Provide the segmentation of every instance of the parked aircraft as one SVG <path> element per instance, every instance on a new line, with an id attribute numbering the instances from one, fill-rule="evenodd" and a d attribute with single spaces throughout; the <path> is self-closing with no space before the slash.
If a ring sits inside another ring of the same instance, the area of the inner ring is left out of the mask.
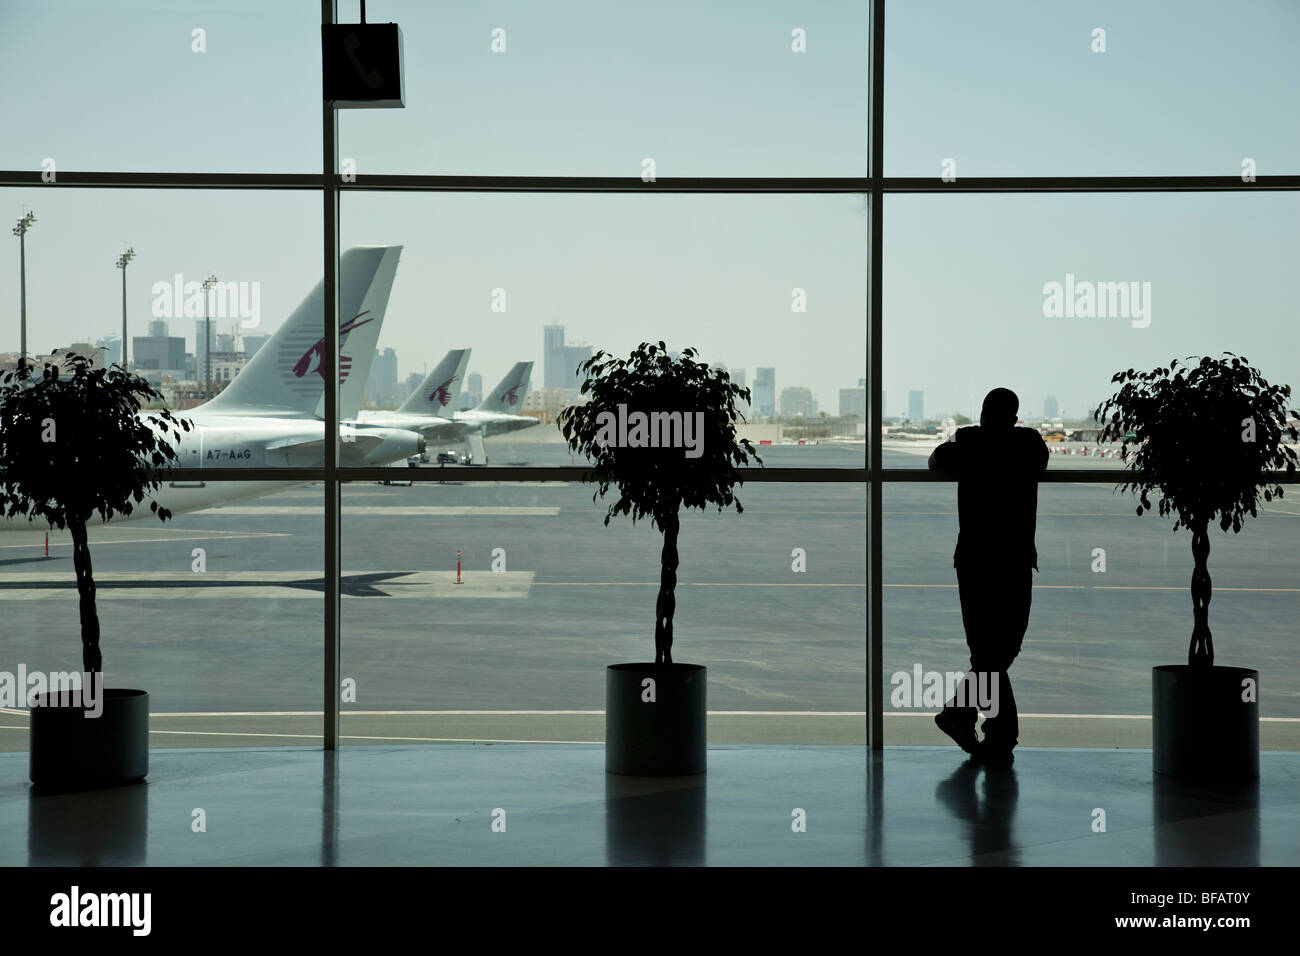
<path id="1" fill-rule="evenodd" d="M 323 281 L 318 284 L 222 392 L 204 404 L 177 414 L 193 423 L 177 445 L 177 467 L 212 469 L 214 477 L 229 468 L 321 466 L 324 453 L 324 424 L 322 420 L 325 381 L 320 368 L 325 346 L 321 332 L 324 310 Z M 340 256 L 340 416 L 355 417 L 384 316 L 402 247 L 398 246 L 351 247 Z M 261 495 L 306 482 L 240 482 L 202 479 L 164 482 L 150 497 L 176 514 Z M 341 427 L 340 464 L 384 464 L 422 453 L 425 443 L 419 434 L 403 429 L 349 423 Z M 20 516 L 0 521 L 2 529 L 29 529 L 33 523 Z M 147 504 L 134 510 L 130 518 L 153 515 Z"/>

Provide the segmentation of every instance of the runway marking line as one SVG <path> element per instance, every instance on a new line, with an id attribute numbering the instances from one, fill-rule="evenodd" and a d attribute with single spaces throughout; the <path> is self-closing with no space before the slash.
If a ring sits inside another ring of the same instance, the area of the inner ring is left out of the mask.
<path id="1" fill-rule="evenodd" d="M 293 536 L 291 532 L 245 532 L 223 531 L 200 532 L 187 529 L 179 529 L 187 533 L 167 536 L 144 538 L 146 537 L 88 541 L 91 546 L 114 544 L 123 544 L 169 542 L 209 538 L 224 538 L 283 537 Z M 0 548 L 37 548 L 41 546 L 40 542 L 22 544 L 10 544 L 0 545 Z M 72 541 L 50 541 L 50 547 L 72 547 Z"/>

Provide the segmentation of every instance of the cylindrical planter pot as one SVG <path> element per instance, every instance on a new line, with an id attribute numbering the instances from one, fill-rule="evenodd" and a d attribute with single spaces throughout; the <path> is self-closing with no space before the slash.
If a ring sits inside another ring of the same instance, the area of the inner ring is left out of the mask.
<path id="1" fill-rule="evenodd" d="M 1188 665 L 1166 665 L 1153 668 L 1153 759 L 1155 772 L 1181 777 L 1226 780 L 1256 779 L 1259 775 L 1259 672 L 1252 669 L 1218 666 L 1197 669 Z"/>
<path id="2" fill-rule="evenodd" d="M 148 772 L 148 742 L 149 696 L 146 691 L 129 689 L 103 689 L 102 713 L 95 717 L 79 705 L 70 707 L 69 694 L 39 696 L 30 711 L 30 780 L 39 787 L 63 790 L 88 789 L 120 785 L 144 779 Z"/>
<path id="3" fill-rule="evenodd" d="M 706 772 L 706 668 L 700 665 L 680 664 L 657 666 L 652 663 L 628 663 L 608 666 L 607 672 L 606 717 L 606 770 L 610 773 L 640 776 L 681 776 Z"/>

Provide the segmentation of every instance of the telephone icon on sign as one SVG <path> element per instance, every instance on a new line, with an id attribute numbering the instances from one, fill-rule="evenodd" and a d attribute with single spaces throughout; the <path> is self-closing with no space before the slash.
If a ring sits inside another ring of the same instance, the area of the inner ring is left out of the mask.
<path id="1" fill-rule="evenodd" d="M 361 42 L 355 34 L 350 32 L 344 39 L 343 43 L 346 54 L 356 72 L 372 90 L 376 89 L 383 83 L 383 78 L 379 70 L 367 70 L 355 52 L 361 47 Z"/>

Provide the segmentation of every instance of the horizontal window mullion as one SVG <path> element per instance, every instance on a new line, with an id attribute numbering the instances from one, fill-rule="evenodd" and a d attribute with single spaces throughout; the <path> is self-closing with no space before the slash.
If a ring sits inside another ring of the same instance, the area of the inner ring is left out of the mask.
<path id="1" fill-rule="evenodd" d="M 781 194 L 866 193 L 878 189 L 887 194 L 1005 193 L 1300 191 L 1300 175 L 1260 176 L 1248 183 L 1235 176 L 968 177 L 946 182 L 937 177 L 886 177 L 878 181 L 869 177 L 755 178 L 738 177 L 662 178 L 648 184 L 636 177 L 532 176 L 447 176 L 397 174 L 360 176 L 346 183 L 336 176 L 333 183 L 345 192 L 425 191 L 434 192 L 623 193 Z M 320 174 L 88 172 L 60 172 L 53 183 L 42 183 L 40 170 L 0 170 L 0 186 L 37 187 L 163 189 L 322 190 L 325 180 Z"/>

